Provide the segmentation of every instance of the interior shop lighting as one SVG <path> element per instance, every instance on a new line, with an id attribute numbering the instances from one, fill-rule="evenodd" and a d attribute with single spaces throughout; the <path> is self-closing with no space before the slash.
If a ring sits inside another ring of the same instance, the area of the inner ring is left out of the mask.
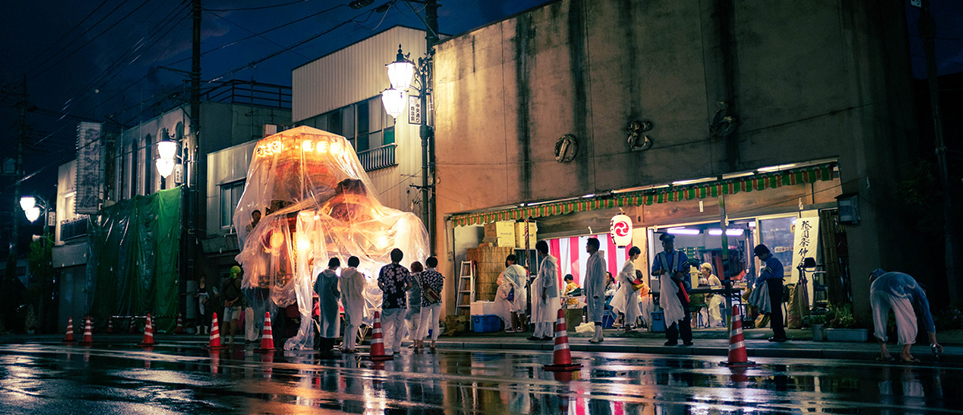
<path id="1" fill-rule="evenodd" d="M 740 229 L 726 229 L 726 236 L 739 236 L 743 235 L 744 230 Z M 722 233 L 722 229 L 710 229 L 708 232 L 709 235 L 716 236 L 720 236 Z"/>
<path id="2" fill-rule="evenodd" d="M 670 234 L 677 235 L 698 235 L 702 232 L 697 229 L 691 229 L 685 228 L 679 227 L 681 228 L 669 228 L 666 232 Z"/>

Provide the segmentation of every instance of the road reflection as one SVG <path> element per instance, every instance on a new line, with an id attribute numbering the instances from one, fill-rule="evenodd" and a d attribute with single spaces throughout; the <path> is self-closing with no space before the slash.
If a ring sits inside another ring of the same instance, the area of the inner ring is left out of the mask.
<path id="1" fill-rule="evenodd" d="M 541 367 L 553 358 L 550 352 L 443 351 L 402 354 L 387 362 L 371 362 L 353 354 L 320 361 L 312 351 L 280 351 L 263 355 L 243 346 L 214 352 L 188 346 L 157 346 L 152 351 L 121 347 L 82 349 L 59 346 L 5 346 L 0 347 L 0 386 L 6 391 L 1 404 L 17 404 L 25 393 L 54 397 L 61 396 L 98 402 L 148 395 L 151 403 L 179 412 L 189 408 L 222 408 L 240 412 L 294 413 L 327 410 L 361 414 L 473 414 L 477 413 L 562 414 L 694 414 L 827 412 L 840 413 L 963 413 L 963 369 L 951 366 L 905 366 L 822 360 L 768 361 L 757 359 L 759 366 L 732 368 L 719 365 L 720 358 L 617 354 L 573 353 L 573 359 L 583 367 L 577 372 L 548 372 Z"/>

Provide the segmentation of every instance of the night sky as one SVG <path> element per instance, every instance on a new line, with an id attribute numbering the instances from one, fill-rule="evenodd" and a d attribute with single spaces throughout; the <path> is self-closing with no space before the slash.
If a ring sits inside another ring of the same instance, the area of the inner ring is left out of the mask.
<path id="1" fill-rule="evenodd" d="M 36 108 L 26 116 L 29 128 L 24 169 L 29 178 L 24 181 L 23 192 L 54 198 L 57 167 L 75 157 L 74 147 L 76 122 L 114 120 L 128 124 L 168 92 L 186 87 L 187 75 L 176 71 L 190 71 L 191 33 L 190 0 L 48 0 L 44 1 L 11 1 L 4 4 L 5 23 L 0 27 L 0 159 L 14 158 L 18 131 L 16 103 L 19 99 L 21 81 L 26 74 L 29 100 Z M 378 0 L 358 11 L 347 7 L 348 0 L 203 0 L 202 47 L 202 80 L 249 80 L 290 86 L 291 69 L 397 24 L 421 28 L 425 26 L 414 12 L 421 12 L 422 5 L 402 1 Z M 439 23 L 441 33 L 455 35 L 548 2 L 544 0 L 440 0 Z M 963 3 L 959 0 L 935 0 L 932 8 L 937 19 L 937 54 L 940 74 L 963 72 Z M 914 77 L 925 78 L 922 43 L 916 32 L 917 9 L 906 6 Z M 12 179 L 7 176 L 0 178 L 0 224 L 9 224 L 13 201 Z M 283 53 L 276 53 L 315 36 L 316 38 Z M 6 240 L 9 231 L 3 227 L 0 240 Z M 387 4 L 387 13 L 377 10 Z M 15 213 L 26 224 L 18 208 Z M 0 252 L 5 254 L 6 246 L 3 242 Z"/>

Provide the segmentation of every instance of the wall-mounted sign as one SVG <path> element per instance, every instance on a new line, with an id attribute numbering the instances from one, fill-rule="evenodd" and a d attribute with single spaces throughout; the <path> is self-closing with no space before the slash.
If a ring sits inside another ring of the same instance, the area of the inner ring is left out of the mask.
<path id="1" fill-rule="evenodd" d="M 414 95 L 408 95 L 408 123 L 412 125 L 420 125 L 422 122 L 422 110 L 420 96 Z"/>
<path id="2" fill-rule="evenodd" d="M 81 122 L 77 128 L 77 164 L 75 210 L 75 214 L 96 214 L 100 206 L 104 179 L 104 150 L 101 139 L 101 123 Z"/>
<path id="3" fill-rule="evenodd" d="M 629 245 L 632 240 L 632 223 L 631 218 L 624 214 L 620 214 L 612 217 L 610 224 L 610 233 L 616 245 L 616 246 L 623 247 Z"/>

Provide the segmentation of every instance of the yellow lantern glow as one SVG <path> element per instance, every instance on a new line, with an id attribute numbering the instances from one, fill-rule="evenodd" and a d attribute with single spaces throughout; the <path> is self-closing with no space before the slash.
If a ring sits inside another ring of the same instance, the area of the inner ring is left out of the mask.
<path id="1" fill-rule="evenodd" d="M 297 240 L 297 248 L 299 252 L 307 252 L 310 250 L 311 246 L 311 242 L 308 238 L 304 237 L 299 237 Z"/>
<path id="2" fill-rule="evenodd" d="M 309 140 L 306 140 L 302 142 L 302 148 L 305 152 L 309 152 L 313 151 L 314 145 L 313 141 Z"/>
<path id="3" fill-rule="evenodd" d="M 620 214 L 613 217 L 610 224 L 610 234 L 614 241 L 616 246 L 627 246 L 632 241 L 632 222 L 631 218 L 623 214 Z"/>
<path id="4" fill-rule="evenodd" d="M 330 145 L 330 151 L 333 155 L 337 155 L 341 153 L 341 143 L 339 142 L 332 142 Z"/>
<path id="5" fill-rule="evenodd" d="M 284 235 L 278 231 L 274 231 L 270 238 L 270 244 L 273 250 L 277 250 L 283 245 L 284 241 Z"/>
<path id="6" fill-rule="evenodd" d="M 328 143 L 325 141 L 319 141 L 316 146 L 317 151 L 319 154 L 323 154 L 327 152 L 328 148 Z"/>

